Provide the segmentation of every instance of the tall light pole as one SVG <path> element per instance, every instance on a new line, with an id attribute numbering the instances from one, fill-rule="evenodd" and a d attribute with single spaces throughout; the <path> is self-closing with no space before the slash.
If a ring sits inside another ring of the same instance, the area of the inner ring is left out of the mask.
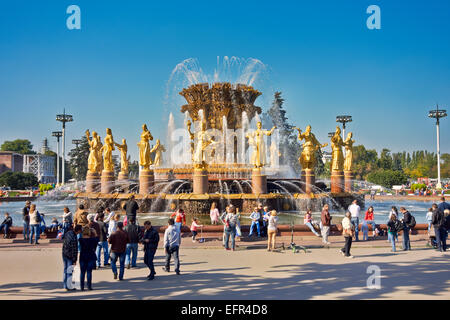
<path id="1" fill-rule="evenodd" d="M 56 116 L 56 120 L 62 122 L 62 180 L 61 184 L 64 185 L 65 181 L 65 126 L 66 122 L 70 122 L 74 121 L 72 115 L 66 114 L 65 113 L 65 108 L 63 114 L 59 114 Z"/>
<path id="2" fill-rule="evenodd" d="M 60 139 L 62 136 L 62 132 L 60 131 L 54 131 L 53 133 L 52 131 L 52 136 L 56 137 L 57 139 L 57 161 L 56 159 L 57 165 L 57 181 L 56 185 L 59 185 L 60 177 L 60 164 L 59 153 Z"/>
<path id="3" fill-rule="evenodd" d="M 435 118 L 436 120 L 437 143 L 437 163 L 438 175 L 437 173 L 438 178 L 438 182 L 436 186 L 436 188 L 440 189 L 441 187 L 440 172 L 440 135 L 439 126 L 440 118 L 443 118 L 447 116 L 446 110 L 439 109 L 438 105 L 436 105 L 436 109 L 434 110 L 430 110 L 428 116 L 431 118 Z"/>

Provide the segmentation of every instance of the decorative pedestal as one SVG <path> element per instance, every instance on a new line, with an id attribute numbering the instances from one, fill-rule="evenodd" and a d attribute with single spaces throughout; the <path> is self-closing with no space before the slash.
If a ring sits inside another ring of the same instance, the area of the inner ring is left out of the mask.
<path id="1" fill-rule="evenodd" d="M 344 172 L 342 171 L 335 171 L 333 170 L 331 174 L 331 193 L 342 193 L 344 190 Z"/>
<path id="2" fill-rule="evenodd" d="M 308 194 L 314 192 L 315 182 L 315 175 L 314 170 L 310 169 L 306 169 L 302 171 L 302 180 L 304 183 L 303 188 L 304 192 Z"/>
<path id="3" fill-rule="evenodd" d="M 130 192 L 129 191 L 129 177 L 127 173 L 119 172 L 117 183 L 120 186 L 121 192 L 126 193 Z"/>
<path id="4" fill-rule="evenodd" d="M 110 193 L 113 191 L 114 187 L 114 179 L 115 181 L 114 172 L 112 171 L 107 171 L 103 170 L 102 172 L 101 179 L 101 193 Z"/>
<path id="5" fill-rule="evenodd" d="M 152 186 L 153 188 L 154 182 L 154 175 L 153 170 L 143 170 L 140 172 L 139 181 L 139 194 L 146 194 L 150 193 Z"/>
<path id="6" fill-rule="evenodd" d="M 99 192 L 100 190 L 100 175 L 97 173 L 92 173 L 88 171 L 86 178 L 86 192 Z"/>
<path id="7" fill-rule="evenodd" d="M 253 192 L 254 194 L 258 194 L 262 193 L 263 194 L 267 193 L 267 176 L 261 173 L 261 169 L 259 168 L 254 168 L 252 171 L 252 186 Z"/>
<path id="8" fill-rule="evenodd" d="M 351 171 L 344 171 L 345 183 L 345 192 L 351 193 L 352 192 L 353 178 L 353 172 Z"/>
<path id="9" fill-rule="evenodd" d="M 208 193 L 208 177 L 207 170 L 203 169 L 199 169 L 195 168 L 194 170 L 193 177 L 193 193 L 196 194 L 203 194 Z"/>

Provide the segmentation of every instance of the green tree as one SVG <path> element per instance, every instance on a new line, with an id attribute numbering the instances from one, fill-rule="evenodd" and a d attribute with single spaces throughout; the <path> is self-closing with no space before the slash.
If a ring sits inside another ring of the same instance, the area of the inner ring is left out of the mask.
<path id="1" fill-rule="evenodd" d="M 370 173 L 367 177 L 367 181 L 380 185 L 390 189 L 394 185 L 401 185 L 406 183 L 408 178 L 406 174 L 401 171 L 379 169 L 379 170 Z"/>
<path id="2" fill-rule="evenodd" d="M 36 152 L 32 150 L 33 146 L 29 140 L 23 139 L 15 139 L 17 140 L 9 141 L 4 141 L 4 143 L 0 146 L 1 151 L 9 151 L 16 152 L 22 154 L 35 154 Z"/>
<path id="3" fill-rule="evenodd" d="M 0 185 L 4 185 L 9 187 L 15 190 L 21 190 L 26 189 L 32 187 L 36 187 L 39 185 L 37 177 L 34 174 L 30 173 L 17 172 L 7 171 L 0 175 Z"/>
<path id="4" fill-rule="evenodd" d="M 81 142 L 78 146 L 78 148 L 73 148 L 68 154 L 70 158 L 68 167 L 71 174 L 77 181 L 85 181 L 88 169 L 89 145 L 86 136 L 81 136 Z"/>

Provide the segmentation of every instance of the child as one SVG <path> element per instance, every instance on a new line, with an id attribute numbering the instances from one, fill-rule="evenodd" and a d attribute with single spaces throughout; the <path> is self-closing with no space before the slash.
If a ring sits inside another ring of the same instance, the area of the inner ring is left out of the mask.
<path id="1" fill-rule="evenodd" d="M 432 222 L 432 217 L 433 211 L 432 213 L 432 208 L 429 208 L 427 214 L 426 213 L 426 218 L 428 225 L 428 233 L 429 233 L 431 228 Z"/>
<path id="2" fill-rule="evenodd" d="M 194 218 L 192 222 L 190 230 L 192 231 L 192 242 L 196 242 L 196 240 L 195 238 L 198 233 L 197 230 L 197 228 L 201 228 L 204 226 L 198 224 L 198 219 L 196 218 Z"/>

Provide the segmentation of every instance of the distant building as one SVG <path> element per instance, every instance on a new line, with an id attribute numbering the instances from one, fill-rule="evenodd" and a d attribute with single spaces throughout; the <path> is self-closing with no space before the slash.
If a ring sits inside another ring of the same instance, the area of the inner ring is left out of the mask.
<path id="1" fill-rule="evenodd" d="M 331 161 L 332 159 L 332 154 L 333 153 L 324 151 L 322 155 L 322 159 L 323 163 L 326 163 Z"/>
<path id="2" fill-rule="evenodd" d="M 23 172 L 28 173 L 33 173 L 38 179 L 40 183 L 56 183 L 55 170 L 55 159 L 53 156 L 49 156 L 41 154 L 34 154 L 32 155 L 23 155 Z"/>
<path id="3" fill-rule="evenodd" d="M 10 151 L 0 151 L 0 174 L 1 174 L 7 171 L 18 172 L 22 172 L 23 170 L 23 155 L 21 154 Z"/>

